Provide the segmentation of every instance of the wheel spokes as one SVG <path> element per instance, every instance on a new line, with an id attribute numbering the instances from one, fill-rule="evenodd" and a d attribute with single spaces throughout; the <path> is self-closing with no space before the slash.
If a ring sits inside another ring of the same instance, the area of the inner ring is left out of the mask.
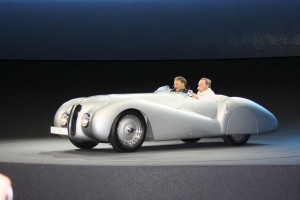
<path id="1" fill-rule="evenodd" d="M 127 146 L 134 146 L 139 142 L 142 137 L 144 133 L 144 131 L 142 125 L 140 121 L 136 116 L 132 115 L 126 115 L 121 119 L 117 128 L 117 134 L 120 140 L 120 142 Z"/>

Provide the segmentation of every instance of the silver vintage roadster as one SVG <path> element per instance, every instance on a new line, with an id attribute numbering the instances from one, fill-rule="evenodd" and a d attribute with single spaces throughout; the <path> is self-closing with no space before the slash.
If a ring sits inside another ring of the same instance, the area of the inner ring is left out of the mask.
<path id="1" fill-rule="evenodd" d="M 84 149 L 90 149 L 101 143 L 111 143 L 115 151 L 122 152 L 133 152 L 140 149 L 144 141 L 180 140 L 186 143 L 195 143 L 202 138 L 217 137 L 222 137 L 225 142 L 231 145 L 244 145 L 249 139 L 250 135 L 275 131 L 278 127 L 278 123 L 276 117 L 266 109 L 253 101 L 244 98 L 236 97 L 229 97 L 222 95 L 216 95 L 216 99 L 195 99 L 184 93 L 171 92 L 168 85 L 159 88 L 153 93 L 119 94 L 101 95 L 84 98 L 78 98 L 65 102 L 57 111 L 54 118 L 54 126 L 51 127 L 51 133 L 63 135 L 67 136 L 76 147 Z"/>

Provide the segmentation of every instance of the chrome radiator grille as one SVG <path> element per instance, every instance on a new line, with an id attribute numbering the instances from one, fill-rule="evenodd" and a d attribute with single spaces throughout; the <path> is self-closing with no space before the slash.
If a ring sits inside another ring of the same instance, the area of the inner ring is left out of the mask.
<path id="1" fill-rule="evenodd" d="M 73 136 L 75 136 L 76 132 L 76 124 L 78 116 L 78 114 L 80 111 L 82 107 L 80 104 L 76 104 L 78 105 L 73 105 L 72 109 L 71 109 L 69 121 L 68 125 L 69 133 L 70 134 Z"/>

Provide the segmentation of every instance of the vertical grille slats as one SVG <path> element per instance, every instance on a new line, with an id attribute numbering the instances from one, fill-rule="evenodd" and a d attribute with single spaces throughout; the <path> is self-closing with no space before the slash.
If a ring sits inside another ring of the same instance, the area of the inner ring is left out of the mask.
<path id="1" fill-rule="evenodd" d="M 78 116 L 78 114 L 80 111 L 82 107 L 80 104 L 76 104 L 78 105 L 73 105 L 73 106 L 70 113 L 69 128 L 68 126 L 69 130 L 69 134 L 72 134 L 70 135 L 75 136 L 76 132 L 76 124 Z"/>

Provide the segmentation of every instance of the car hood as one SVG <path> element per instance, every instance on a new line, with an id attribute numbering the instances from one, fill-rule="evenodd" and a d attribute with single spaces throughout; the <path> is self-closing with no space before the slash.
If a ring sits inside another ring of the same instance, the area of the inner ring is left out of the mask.
<path id="1" fill-rule="evenodd" d="M 75 104 L 79 104 L 83 107 L 81 107 L 81 112 L 88 113 L 92 114 L 98 110 L 102 107 L 108 104 L 118 101 L 137 101 L 141 102 L 142 101 L 147 101 L 155 103 L 174 108 L 184 108 L 190 110 L 192 105 L 183 100 L 188 97 L 187 96 L 186 94 L 167 92 L 169 93 L 145 93 L 123 94 L 116 94 L 100 95 L 83 98 L 78 102 Z"/>
<path id="2" fill-rule="evenodd" d="M 168 105 L 178 104 L 178 100 L 179 100 L 185 97 L 183 96 L 187 94 L 169 93 L 137 93 L 133 94 L 118 94 L 100 95 L 83 98 L 80 100 L 79 104 L 80 104 L 85 107 L 91 107 L 100 106 L 112 101 L 115 101 L 121 99 L 133 98 L 134 99 L 141 99 L 154 102 L 156 103 Z M 169 98 L 172 97 L 173 95 L 173 98 Z"/>

